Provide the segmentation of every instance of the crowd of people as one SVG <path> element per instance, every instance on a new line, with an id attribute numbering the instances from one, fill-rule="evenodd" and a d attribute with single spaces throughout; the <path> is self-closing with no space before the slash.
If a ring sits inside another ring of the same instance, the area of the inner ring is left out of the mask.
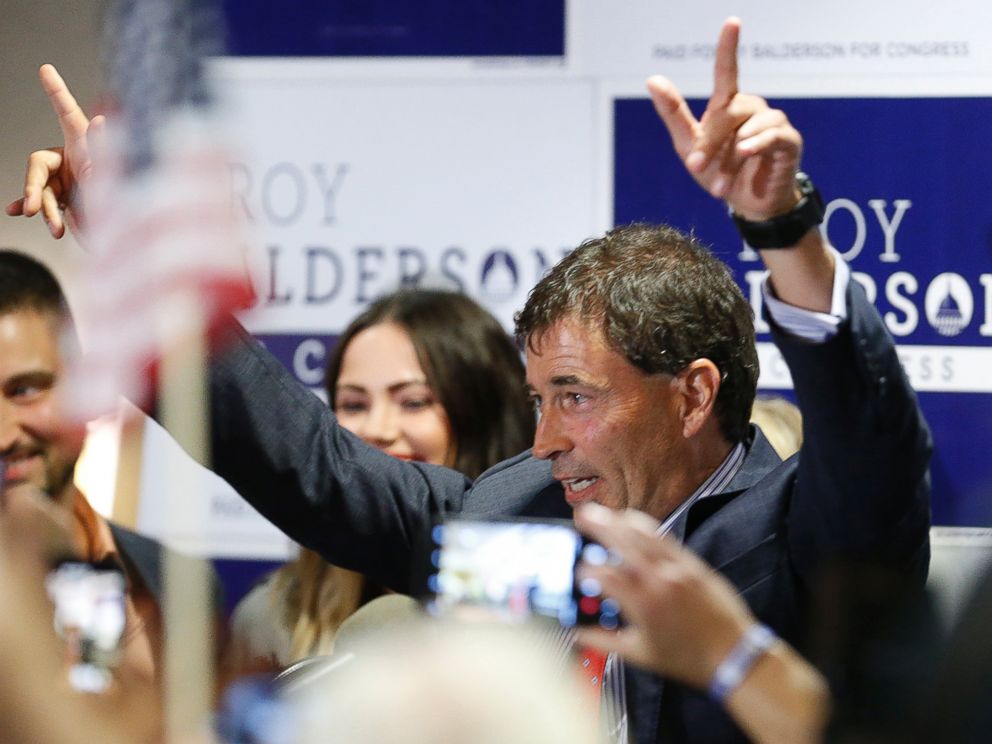
<path id="1" fill-rule="evenodd" d="M 891 703 L 915 729 L 875 727 L 837 715 L 850 709 L 850 669 L 818 668 L 799 651 L 830 632 L 819 609 L 837 572 L 851 566 L 878 571 L 912 603 L 922 595 L 928 564 L 930 434 L 883 321 L 819 229 L 824 204 L 800 165 L 804 140 L 783 112 L 738 89 L 738 19 L 727 19 L 716 46 L 713 94 L 698 120 L 672 81 L 652 76 L 647 88 L 677 153 L 700 187 L 729 206 L 741 234 L 760 254 L 768 271 L 763 300 L 775 342 L 790 369 L 802 418 L 798 454 L 781 457 L 751 418 L 759 373 L 752 311 L 726 266 L 694 238 L 665 225 L 625 224 L 581 244 L 537 283 L 515 321 L 519 350 L 488 313 L 461 295 L 419 290 L 392 294 L 375 303 L 345 330 L 327 368 L 328 407 L 303 387 L 232 318 L 208 370 L 212 468 L 260 512 L 304 548 L 300 558 L 268 579 L 237 610 L 226 663 L 237 671 L 279 671 L 304 658 L 328 657 L 293 699 L 296 715 L 280 734 L 293 740 L 382 742 L 457 741 L 764 742 L 887 741 L 919 735 L 949 715 L 947 708 L 913 706 L 912 691 Z M 0 613 L 0 664 L 25 671 L 16 684 L 0 684 L 0 717 L 7 740 L 45 743 L 65 740 L 146 741 L 162 736 L 155 692 L 161 639 L 155 571 L 142 568 L 142 557 L 160 549 L 92 514 L 70 480 L 80 436 L 60 418 L 55 397 L 64 366 L 56 346 L 57 327 L 70 319 L 58 285 L 38 262 L 9 251 L 1 256 L 0 325 L 4 486 L 0 588 L 13 611 Z M 583 565 L 578 576 L 620 604 L 620 628 L 555 629 L 535 639 L 519 628 L 468 627 L 416 617 L 393 618 L 344 652 L 333 641 L 346 618 L 383 591 L 419 596 L 434 568 L 434 526 L 457 516 L 555 518 L 572 515 L 577 529 L 609 550 L 610 559 Z M 44 571 L 64 558 L 117 565 L 126 577 L 123 657 L 114 667 L 111 696 L 77 694 L 58 684 L 69 664 L 45 625 Z M 68 222 L 85 227 L 75 195 L 91 171 L 86 140 L 91 124 L 53 68 L 44 67 L 42 78 L 65 133 L 65 146 L 32 154 L 23 195 L 8 207 L 8 215 L 43 216 L 57 237 Z M 864 603 L 858 622 L 878 632 L 874 664 L 889 665 L 900 636 L 880 609 Z M 969 695 L 991 674 L 987 664 L 969 676 Z M 958 720 L 959 742 L 976 733 Z M 65 716 L 46 714 L 54 702 Z"/>

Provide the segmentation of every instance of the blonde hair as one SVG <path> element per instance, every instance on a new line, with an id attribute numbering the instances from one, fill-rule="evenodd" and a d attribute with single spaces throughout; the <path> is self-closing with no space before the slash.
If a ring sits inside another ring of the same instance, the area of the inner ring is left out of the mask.
<path id="1" fill-rule="evenodd" d="M 290 661 L 294 662 L 310 656 L 330 654 L 333 649 L 334 637 L 342 622 L 352 614 L 368 599 L 366 581 L 364 575 L 327 563 L 317 552 L 302 548 L 299 557 L 278 569 L 273 576 L 274 590 L 271 594 L 271 600 L 282 624 L 290 633 Z M 373 596 L 381 592 L 369 591 Z"/>
<path id="2" fill-rule="evenodd" d="M 801 412 L 794 404 L 783 398 L 775 396 L 759 396 L 754 402 L 751 413 L 750 422 L 758 425 L 771 445 L 783 460 L 787 459 L 799 450 L 803 441 L 802 418 Z"/>

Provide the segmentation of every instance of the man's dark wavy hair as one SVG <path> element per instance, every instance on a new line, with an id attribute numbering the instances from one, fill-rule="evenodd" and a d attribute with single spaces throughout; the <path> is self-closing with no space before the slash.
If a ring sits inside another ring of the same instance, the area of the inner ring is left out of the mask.
<path id="1" fill-rule="evenodd" d="M 25 310 L 50 314 L 55 317 L 67 321 L 71 321 L 69 310 L 63 293 L 58 281 L 49 269 L 39 261 L 24 253 L 8 248 L 0 248 L 0 315 Z"/>
<path id="2" fill-rule="evenodd" d="M 562 319 L 573 318 L 592 328 L 599 327 L 608 344 L 644 373 L 676 374 L 696 359 L 708 358 L 720 369 L 722 381 L 714 407 L 722 434 L 731 442 L 741 441 L 747 436 L 749 416 L 756 390 L 758 370 L 753 311 L 725 265 L 697 240 L 669 226 L 637 223 L 611 229 L 602 237 L 588 240 L 556 265 L 532 290 L 522 311 L 515 316 L 517 341 L 536 351 L 542 334 Z"/>

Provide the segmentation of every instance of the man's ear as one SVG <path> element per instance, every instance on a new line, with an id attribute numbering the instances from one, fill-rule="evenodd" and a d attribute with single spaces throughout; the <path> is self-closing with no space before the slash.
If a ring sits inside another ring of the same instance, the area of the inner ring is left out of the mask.
<path id="1" fill-rule="evenodd" d="M 683 437 L 688 438 L 695 436 L 713 416 L 715 404 L 722 380 L 720 371 L 710 359 L 702 358 L 694 361 L 676 375 L 682 402 Z"/>

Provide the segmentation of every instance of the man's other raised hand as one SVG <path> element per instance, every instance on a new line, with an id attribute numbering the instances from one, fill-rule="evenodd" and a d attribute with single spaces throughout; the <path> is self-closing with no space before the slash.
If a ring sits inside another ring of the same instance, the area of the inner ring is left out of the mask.
<path id="1" fill-rule="evenodd" d="M 66 224 L 75 232 L 79 223 L 78 205 L 76 198 L 77 186 L 87 178 L 91 170 L 90 148 L 91 136 L 105 123 L 102 115 L 90 120 L 82 110 L 54 66 L 45 63 L 39 70 L 40 81 L 58 118 L 63 135 L 63 146 L 35 151 L 29 156 L 22 196 L 5 207 L 7 215 L 31 217 L 41 213 L 54 237 L 61 238 L 65 232 Z"/>

